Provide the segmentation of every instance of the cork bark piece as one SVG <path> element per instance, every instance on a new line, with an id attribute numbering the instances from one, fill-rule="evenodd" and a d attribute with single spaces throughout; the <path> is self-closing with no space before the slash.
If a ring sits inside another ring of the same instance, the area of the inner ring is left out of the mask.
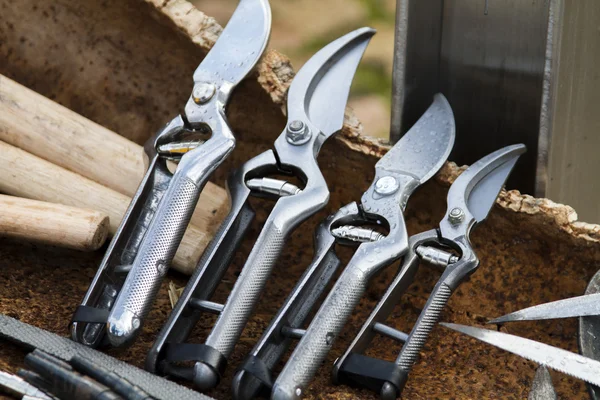
<path id="1" fill-rule="evenodd" d="M 222 29 L 214 21 L 182 0 L 109 0 L 101 2 L 62 0 L 46 4 L 31 0 L 15 2 L 0 0 L 0 73 L 139 143 L 179 112 L 191 92 L 193 72 Z M 482 266 L 453 296 L 441 320 L 481 326 L 489 319 L 534 304 L 582 294 L 590 277 L 600 268 L 600 226 L 579 222 L 573 208 L 511 191 L 503 192 L 485 224 L 473 232 L 472 240 Z M 318 159 L 331 190 L 331 199 L 325 210 L 302 225 L 292 236 L 236 349 L 222 384 L 208 394 L 221 399 L 230 398 L 230 382 L 236 367 L 252 347 L 312 257 L 312 232 L 320 220 L 344 204 L 358 199 L 373 179 L 375 161 L 389 149 L 378 141 L 368 138 L 350 109 L 342 133 L 325 145 Z M 0 238 L 0 312 L 66 336 L 67 324 L 100 263 L 102 252 L 83 253 Z M 439 327 L 435 328 L 405 388 L 404 398 L 417 399 L 451 398 L 462 399 L 525 399 L 537 365 Z M 238 148 L 215 174 L 213 181 L 222 186 L 230 170 L 270 147 L 285 125 L 285 95 L 294 74 L 288 58 L 270 49 L 251 77 L 238 86 L 227 115 L 238 140 Z M 372 393 L 329 384 L 330 364 L 345 348 L 385 289 L 397 268 L 396 264 L 377 276 L 308 391 L 308 398 L 349 399 L 357 398 L 376 399 Z M 438 224 L 446 208 L 445 199 L 449 185 L 463 169 L 449 162 L 433 180 L 422 187 L 409 201 L 406 217 L 409 234 L 430 229 Z M 165 282 L 139 340 L 130 349 L 112 354 L 141 367 L 146 353 L 169 312 L 168 281 L 183 287 L 186 278 L 172 271 Z M 415 282 L 387 322 L 399 329 L 410 330 L 439 275 L 438 270 L 422 265 Z M 518 323 L 501 329 L 576 352 L 576 320 Z M 258 216 L 219 289 L 215 301 L 224 301 L 273 203 L 262 199 L 251 199 Z M 587 399 L 584 383 L 567 376 L 551 372 L 560 398 Z M 3 343 L 0 347 L 0 369 L 13 371 L 22 366 L 23 352 Z M 370 349 L 371 354 L 393 360 L 399 347 L 382 338 Z M 206 315 L 197 326 L 192 339 L 200 342 L 210 330 L 215 317 Z M 347 262 L 350 252 L 341 248 L 340 257 Z"/>

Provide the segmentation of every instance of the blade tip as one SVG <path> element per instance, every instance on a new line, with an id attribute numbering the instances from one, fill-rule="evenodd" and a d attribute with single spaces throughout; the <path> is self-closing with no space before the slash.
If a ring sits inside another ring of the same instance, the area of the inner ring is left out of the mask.
<path id="1" fill-rule="evenodd" d="M 527 152 L 527 148 L 524 144 L 520 143 L 519 144 L 511 145 L 512 149 L 511 149 L 517 157 Z"/>
<path id="2" fill-rule="evenodd" d="M 520 311 L 516 311 L 496 318 L 489 321 L 488 320 L 488 324 L 492 324 L 501 325 L 510 322 L 521 321 L 525 320 L 525 315 L 521 312 L 522 310 Z"/>
<path id="3" fill-rule="evenodd" d="M 366 26 L 353 31 L 358 35 L 362 35 L 371 37 L 375 35 L 377 32 L 377 30 L 376 29 L 371 27 Z"/>
<path id="4" fill-rule="evenodd" d="M 374 28 L 368 27 L 362 27 L 350 32 L 345 35 L 347 43 L 353 42 L 364 41 L 366 45 L 377 32 Z"/>
<path id="5" fill-rule="evenodd" d="M 440 325 L 446 328 L 454 330 L 458 330 L 457 328 L 461 327 L 463 325 L 455 324 L 456 323 L 439 322 L 439 326 Z"/>

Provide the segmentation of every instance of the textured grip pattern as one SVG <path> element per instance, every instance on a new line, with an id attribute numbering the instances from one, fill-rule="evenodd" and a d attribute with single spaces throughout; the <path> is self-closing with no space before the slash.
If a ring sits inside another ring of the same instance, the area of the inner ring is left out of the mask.
<path id="1" fill-rule="evenodd" d="M 189 178 L 182 178 L 179 185 L 173 185 L 165 195 L 142 245 L 136 261 L 127 277 L 120 299 L 120 306 L 135 313 L 140 319 L 144 319 L 149 311 L 163 279 L 182 239 L 200 194 L 199 188 Z M 169 192 L 173 192 L 173 196 L 169 196 Z"/>
<path id="2" fill-rule="evenodd" d="M 229 357 L 243 330 L 264 288 L 273 268 L 283 249 L 285 238 L 282 232 L 272 223 L 267 223 L 263 229 L 250 254 L 248 259 L 243 268 L 225 305 L 223 310 L 206 342 L 210 346 L 217 350 L 226 357 Z"/>
<path id="3" fill-rule="evenodd" d="M 161 400 L 173 399 L 182 400 L 213 400 L 212 398 L 145 371 L 134 366 L 97 351 L 71 340 L 3 315 L 0 315 L 0 338 L 10 341 L 27 349 L 36 348 L 68 362 L 75 356 L 84 357 L 98 366 L 106 369 L 129 381 L 145 391 L 153 398 Z"/>
<path id="4" fill-rule="evenodd" d="M 422 349 L 430 333 L 439 319 L 443 310 L 452 294 L 451 290 L 446 284 L 442 283 L 427 303 L 413 330 L 404 346 L 400 355 L 396 363 L 402 370 L 409 371 L 418 358 L 420 350 Z"/>
<path id="5" fill-rule="evenodd" d="M 276 389 L 277 397 L 286 398 L 296 398 L 301 396 L 303 390 L 312 379 L 326 357 L 335 340 L 360 300 L 366 288 L 368 277 L 359 269 L 348 266 L 343 273 L 322 305 L 276 381 Z"/>

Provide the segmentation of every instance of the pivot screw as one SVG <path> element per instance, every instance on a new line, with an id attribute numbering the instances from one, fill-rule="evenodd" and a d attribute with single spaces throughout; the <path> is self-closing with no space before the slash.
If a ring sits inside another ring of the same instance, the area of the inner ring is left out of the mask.
<path id="1" fill-rule="evenodd" d="M 378 179 L 375 185 L 375 190 L 377 194 L 384 195 L 389 195 L 395 193 L 399 189 L 399 185 L 396 179 L 392 176 L 385 176 L 379 179 Z"/>
<path id="2" fill-rule="evenodd" d="M 299 120 L 294 120 L 289 123 L 287 127 L 287 132 L 286 137 L 289 143 L 296 145 L 301 145 L 309 141 L 311 137 L 311 133 L 309 128 L 307 127 L 305 123 Z"/>
<path id="3" fill-rule="evenodd" d="M 192 97 L 195 103 L 199 105 L 205 104 L 210 101 L 216 92 L 216 87 L 212 83 L 202 82 L 195 85 L 193 90 Z"/>
<path id="4" fill-rule="evenodd" d="M 460 208 L 456 207 L 451 210 L 448 218 L 451 224 L 456 225 L 462 222 L 465 216 L 465 215 L 464 211 Z"/>

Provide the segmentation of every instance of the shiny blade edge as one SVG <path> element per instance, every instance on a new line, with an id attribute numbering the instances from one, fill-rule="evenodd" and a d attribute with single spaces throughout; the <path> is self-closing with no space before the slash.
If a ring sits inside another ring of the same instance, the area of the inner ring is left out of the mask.
<path id="1" fill-rule="evenodd" d="M 442 94 L 438 93 L 434 97 L 433 102 L 421 117 L 383 157 L 377 162 L 377 168 L 412 176 L 422 183 L 430 179 L 446 162 L 454 145 L 456 128 L 452 109 L 448 101 Z"/>
<path id="2" fill-rule="evenodd" d="M 530 307 L 499 317 L 488 322 L 490 324 L 503 324 L 508 322 L 553 319 L 600 315 L 600 293 L 585 295 L 556 301 L 542 304 Z"/>
<path id="3" fill-rule="evenodd" d="M 535 341 L 506 333 L 452 323 L 440 323 L 440 325 L 472 337 L 486 343 L 490 344 L 534 362 L 541 364 L 560 372 L 596 385 L 600 385 L 600 362 L 596 361 L 568 351 Z"/>
<path id="4" fill-rule="evenodd" d="M 213 46 L 196 70 L 193 77 L 195 82 L 209 82 L 217 84 L 227 81 L 234 85 L 238 83 L 251 71 L 262 56 L 269 40 L 271 27 L 271 10 L 268 0 L 241 0 L 226 26 Z"/>

